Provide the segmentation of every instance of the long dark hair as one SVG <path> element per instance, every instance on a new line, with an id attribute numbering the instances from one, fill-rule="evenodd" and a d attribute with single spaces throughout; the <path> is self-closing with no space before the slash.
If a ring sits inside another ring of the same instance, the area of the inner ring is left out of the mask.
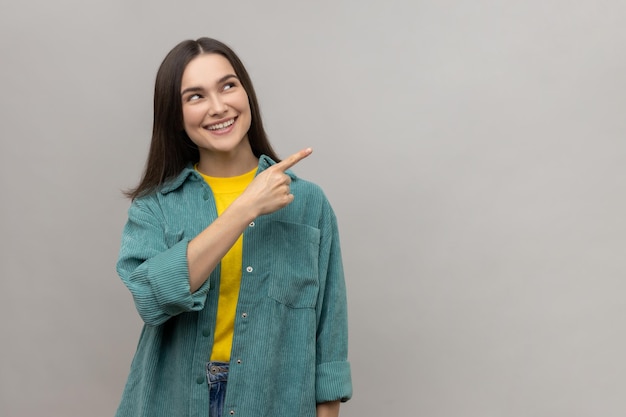
<path id="1" fill-rule="evenodd" d="M 223 43 L 214 39 L 204 37 L 197 40 L 187 40 L 180 43 L 168 53 L 157 72 L 154 95 L 154 114 L 152 140 L 144 172 L 138 186 L 123 192 L 127 197 L 134 199 L 151 193 L 164 183 L 178 175 L 187 164 L 199 161 L 198 147 L 190 139 L 184 129 L 180 91 L 183 72 L 190 61 L 201 54 L 217 53 L 223 56 L 229 61 L 248 96 L 251 113 L 251 122 L 248 137 L 253 153 L 257 158 L 264 154 L 269 156 L 277 162 L 279 159 L 270 144 L 262 123 L 258 101 L 250 78 L 243 64 L 231 48 Z"/>

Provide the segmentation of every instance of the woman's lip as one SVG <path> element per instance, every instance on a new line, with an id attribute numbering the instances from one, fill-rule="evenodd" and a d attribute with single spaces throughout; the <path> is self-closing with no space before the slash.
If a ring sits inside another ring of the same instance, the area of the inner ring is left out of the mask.
<path id="1" fill-rule="evenodd" d="M 214 126 L 229 122 L 230 121 L 232 120 L 234 124 L 236 117 L 229 117 L 213 123 L 207 125 L 203 128 L 210 130 L 211 127 Z M 229 127 L 228 125 L 227 127 Z"/>
<path id="2" fill-rule="evenodd" d="M 217 135 L 224 135 L 230 133 L 233 129 L 237 121 L 237 117 L 230 117 L 232 118 L 227 118 L 215 123 L 205 126 L 205 130 L 212 134 Z M 209 129 L 210 126 L 213 126 L 230 121 L 231 120 L 234 122 L 228 126 L 224 128 L 218 129 Z"/>

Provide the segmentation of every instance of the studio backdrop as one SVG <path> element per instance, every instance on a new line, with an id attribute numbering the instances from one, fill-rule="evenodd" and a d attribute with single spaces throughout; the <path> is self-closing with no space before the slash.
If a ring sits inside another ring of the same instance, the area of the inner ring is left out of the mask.
<path id="1" fill-rule="evenodd" d="M 34 0 L 0 3 L 0 237 L 0 416 L 15 417 L 113 416 L 118 404 L 142 326 L 131 297 L 114 270 L 128 204 L 121 191 L 136 184 L 145 163 L 152 125 L 152 96 L 156 71 L 165 54 L 180 40 L 210 35 L 230 45 L 241 56 L 252 77 L 270 138 L 282 158 L 311 145 L 315 153 L 294 168 L 297 174 L 322 186 L 338 216 L 349 301 L 350 351 L 355 397 L 341 407 L 343 417 L 395 416 L 464 417 L 623 417 L 626 413 L 626 116 L 626 3 L 618 0 L 438 1 L 433 0 L 209 1 Z"/>

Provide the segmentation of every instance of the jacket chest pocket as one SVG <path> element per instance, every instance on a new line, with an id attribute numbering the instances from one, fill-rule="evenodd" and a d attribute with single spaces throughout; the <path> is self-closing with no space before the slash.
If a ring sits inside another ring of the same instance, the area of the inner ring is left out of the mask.
<path id="1" fill-rule="evenodd" d="M 315 308 L 317 300 L 319 288 L 318 263 L 319 259 L 320 231 L 314 227 L 298 224 L 279 221 L 274 221 L 268 226 L 270 237 L 266 255 L 269 261 L 270 269 L 268 296 L 282 304 L 292 308 Z"/>

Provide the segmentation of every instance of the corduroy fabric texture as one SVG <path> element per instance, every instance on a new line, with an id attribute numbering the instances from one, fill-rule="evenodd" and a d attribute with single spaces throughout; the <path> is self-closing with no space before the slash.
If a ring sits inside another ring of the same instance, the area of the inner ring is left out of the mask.
<path id="1" fill-rule="evenodd" d="M 238 301 L 224 414 L 245 417 L 315 417 L 315 403 L 338 400 L 347 401 L 352 395 L 350 368 L 347 358 L 347 318 L 346 293 L 336 219 L 330 204 L 318 186 L 298 178 L 288 170 L 292 178 L 291 189 L 295 199 L 290 205 L 274 213 L 255 219 L 244 232 L 241 287 Z M 208 413 L 208 390 L 205 371 L 212 347 L 218 296 L 220 268 L 216 268 L 203 286 L 194 293 L 190 293 L 186 255 L 187 243 L 217 217 L 211 188 L 190 165 L 173 181 L 154 194 L 135 200 L 129 210 L 129 219 L 123 231 L 117 271 L 133 296 L 137 310 L 145 322 L 118 411 L 117 417 L 206 417 Z M 274 163 L 264 155 L 259 161 L 259 172 Z"/>

